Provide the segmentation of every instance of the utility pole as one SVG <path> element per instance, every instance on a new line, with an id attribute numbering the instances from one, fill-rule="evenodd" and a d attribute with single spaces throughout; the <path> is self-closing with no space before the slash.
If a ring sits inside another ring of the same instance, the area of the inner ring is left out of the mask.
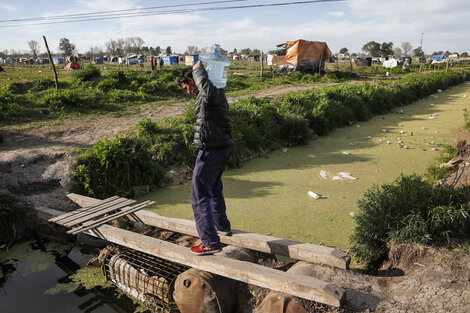
<path id="1" fill-rule="evenodd" d="M 420 47 L 422 51 L 423 42 L 423 39 L 424 33 L 421 33 L 421 38 Z"/>
<path id="2" fill-rule="evenodd" d="M 47 51 L 50 62 L 52 66 L 54 72 L 55 84 L 56 90 L 58 90 L 58 77 L 56 69 L 50 52 L 47 41 L 45 36 L 43 36 L 43 37 Z"/>

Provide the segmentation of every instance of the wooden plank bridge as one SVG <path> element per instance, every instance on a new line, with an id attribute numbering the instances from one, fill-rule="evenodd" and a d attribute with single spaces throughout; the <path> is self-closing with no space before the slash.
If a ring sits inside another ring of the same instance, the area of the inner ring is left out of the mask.
<path id="1" fill-rule="evenodd" d="M 107 240 L 111 242 L 175 262 L 232 279 L 337 307 L 341 306 L 344 296 L 344 290 L 337 286 L 309 276 L 297 275 L 269 268 L 256 264 L 220 256 L 216 254 L 199 257 L 192 254 L 188 248 L 151 237 L 125 230 L 105 224 L 114 219 L 128 215 L 132 218 L 148 225 L 192 236 L 198 237 L 194 222 L 188 220 L 165 217 L 142 209 L 152 204 L 152 200 L 137 204 L 132 200 L 116 197 L 100 200 L 75 194 L 68 194 L 69 198 L 83 208 L 66 213 L 46 208 L 36 208 L 50 217 L 50 221 L 70 228 L 67 233 L 74 234 L 82 232 Z M 347 254 L 332 248 L 299 242 L 237 230 L 233 230 L 232 236 L 220 236 L 222 243 L 268 253 L 285 256 L 296 259 L 345 269 L 349 268 L 350 258 Z"/>

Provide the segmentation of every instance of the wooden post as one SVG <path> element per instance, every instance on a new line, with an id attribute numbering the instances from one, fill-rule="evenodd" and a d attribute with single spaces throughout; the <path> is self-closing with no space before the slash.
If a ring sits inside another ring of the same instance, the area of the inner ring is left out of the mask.
<path id="1" fill-rule="evenodd" d="M 263 78 L 264 64 L 263 59 L 264 55 L 263 57 L 263 52 L 261 52 L 261 78 Z"/>
<path id="2" fill-rule="evenodd" d="M 47 51 L 50 62 L 51 62 L 54 73 L 55 83 L 56 90 L 58 90 L 58 75 L 56 71 L 55 65 L 54 65 L 53 61 L 48 45 L 47 41 L 45 36 L 43 36 L 43 37 Z"/>

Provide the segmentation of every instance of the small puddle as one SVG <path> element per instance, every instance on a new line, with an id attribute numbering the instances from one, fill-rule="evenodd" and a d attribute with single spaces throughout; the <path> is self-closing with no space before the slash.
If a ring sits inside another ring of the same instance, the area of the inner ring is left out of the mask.
<path id="1" fill-rule="evenodd" d="M 463 126 L 463 108 L 470 109 L 470 84 L 463 84 L 444 92 L 435 94 L 425 99 L 404 107 L 396 108 L 392 113 L 376 116 L 369 120 L 336 130 L 304 146 L 282 149 L 243 164 L 242 168 L 225 171 L 223 179 L 227 211 L 233 228 L 311 243 L 320 243 L 342 249 L 349 249 L 349 237 L 354 226 L 353 212 L 357 212 L 357 200 L 362 198 L 364 192 L 375 184 L 389 183 L 402 173 L 407 174 L 415 173 L 422 174 L 439 154 L 440 145 L 453 143 L 455 132 Z M 151 211 L 165 216 L 189 219 L 193 219 L 190 203 L 190 182 L 184 185 L 159 190 L 139 198 L 157 201 Z M 334 180 L 334 176 L 341 176 L 340 172 L 346 172 L 357 179 Z M 309 195 L 309 190 L 323 197 L 316 199 Z M 320 177 L 320 171 L 326 171 L 327 180 Z"/>
<path id="2" fill-rule="evenodd" d="M 130 299 L 122 295 L 105 282 L 105 278 L 101 275 L 98 267 L 88 267 L 83 271 L 84 265 L 93 257 L 88 252 L 70 244 L 62 244 L 45 241 L 29 241 L 12 246 L 8 250 L 0 249 L 0 311 L 16 313 L 47 312 L 86 312 L 95 313 L 134 312 L 138 308 Z M 71 276 L 81 271 L 86 285 L 92 284 L 96 287 L 85 288 L 77 283 Z M 108 288 L 97 287 L 101 284 Z"/>

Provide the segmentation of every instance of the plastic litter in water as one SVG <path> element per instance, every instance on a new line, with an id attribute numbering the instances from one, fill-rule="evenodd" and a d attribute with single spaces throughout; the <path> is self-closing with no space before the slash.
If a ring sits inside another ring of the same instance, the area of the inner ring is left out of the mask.
<path id="1" fill-rule="evenodd" d="M 435 116 L 429 116 L 429 119 L 435 119 Z"/>
<path id="2" fill-rule="evenodd" d="M 433 113 L 433 114 L 430 115 L 432 116 L 438 116 L 438 114 L 437 113 Z"/>
<path id="3" fill-rule="evenodd" d="M 437 90 L 438 93 L 442 93 L 443 91 L 440 89 Z"/>
<path id="4" fill-rule="evenodd" d="M 342 151 L 343 154 L 346 155 L 351 155 L 351 153 L 346 151 Z"/>
<path id="5" fill-rule="evenodd" d="M 312 191 L 308 191 L 308 195 L 315 199 L 320 199 L 321 196 L 318 194 Z"/>
<path id="6" fill-rule="evenodd" d="M 288 148 L 284 148 L 283 151 L 284 153 L 288 152 Z"/>
<path id="7" fill-rule="evenodd" d="M 314 158 L 316 157 L 316 155 L 310 154 L 309 153 L 309 157 Z"/>
<path id="8" fill-rule="evenodd" d="M 349 213 L 350 217 L 355 218 L 356 217 L 356 213 L 352 211 Z"/>
<path id="9" fill-rule="evenodd" d="M 340 172 L 339 174 L 344 178 L 350 179 L 353 180 L 359 179 L 356 177 L 351 176 L 351 174 L 346 172 Z"/>
<path id="10" fill-rule="evenodd" d="M 319 176 L 323 179 L 327 179 L 327 175 L 326 171 L 322 170 L 319 172 Z"/>
<path id="11" fill-rule="evenodd" d="M 389 141 L 386 141 L 387 144 L 391 144 L 393 142 Z"/>
<path id="12" fill-rule="evenodd" d="M 386 129 L 382 129 L 382 132 L 386 132 L 385 133 L 389 131 Z"/>
<path id="13" fill-rule="evenodd" d="M 435 106 L 434 102 L 433 104 L 432 102 L 431 106 Z"/>
<path id="14" fill-rule="evenodd" d="M 373 137 L 371 136 L 368 136 L 364 138 L 368 139 L 371 139 Z"/>
<path id="15" fill-rule="evenodd" d="M 339 176 L 334 176 L 333 175 L 332 180 L 342 180 L 343 178 Z"/>
<path id="16" fill-rule="evenodd" d="M 424 126 L 421 126 L 422 131 L 423 130 L 424 130 L 428 129 Z"/>
<path id="17" fill-rule="evenodd" d="M 406 132 L 403 130 L 401 130 L 400 133 L 403 134 Z"/>

